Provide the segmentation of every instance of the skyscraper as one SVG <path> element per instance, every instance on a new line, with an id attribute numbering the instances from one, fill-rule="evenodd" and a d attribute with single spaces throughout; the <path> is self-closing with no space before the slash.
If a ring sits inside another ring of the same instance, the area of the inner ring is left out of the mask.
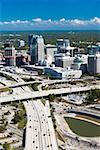
<path id="1" fill-rule="evenodd" d="M 44 47 L 44 40 L 42 36 L 40 35 L 29 35 L 29 49 L 31 57 L 31 64 L 34 64 L 43 62 L 44 58 L 45 58 Z"/>
<path id="2" fill-rule="evenodd" d="M 96 74 L 100 73 L 100 54 L 99 53 L 94 55 L 89 55 L 88 60 L 88 72 L 91 74 Z"/>

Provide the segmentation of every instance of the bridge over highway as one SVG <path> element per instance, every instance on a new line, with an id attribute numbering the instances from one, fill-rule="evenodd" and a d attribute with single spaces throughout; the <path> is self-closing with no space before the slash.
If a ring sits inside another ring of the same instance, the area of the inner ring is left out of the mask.
<path id="1" fill-rule="evenodd" d="M 16 81 L 18 81 L 18 83 L 11 85 L 3 87 L 2 86 L 2 90 L 4 88 L 13 88 L 25 86 L 36 83 L 39 83 L 43 85 L 44 87 L 47 83 L 48 85 L 57 84 L 61 84 L 71 82 L 77 81 L 75 82 L 81 81 L 85 81 L 89 79 L 83 79 L 85 80 L 81 79 L 65 79 L 59 80 L 61 79 L 57 80 L 48 80 L 46 79 L 42 80 L 38 80 L 26 82 L 22 82 L 22 80 L 20 80 L 20 77 L 18 75 L 3 71 L 0 71 L 0 74 L 3 75 L 4 75 L 4 76 L 9 78 L 9 77 Z M 98 82 L 98 86 L 100 84 L 99 80 Z"/>
<path id="2" fill-rule="evenodd" d="M 92 89 L 100 89 L 100 85 L 94 85 L 92 86 L 79 87 L 79 86 L 74 87 L 57 89 L 46 90 L 39 92 L 41 91 L 30 92 L 26 92 L 18 94 L 12 94 L 8 96 L 0 97 L 0 103 L 7 102 L 17 101 L 26 100 L 39 98 L 46 97 L 51 94 L 57 95 L 68 94 L 72 93 L 83 92 L 88 91 Z"/>

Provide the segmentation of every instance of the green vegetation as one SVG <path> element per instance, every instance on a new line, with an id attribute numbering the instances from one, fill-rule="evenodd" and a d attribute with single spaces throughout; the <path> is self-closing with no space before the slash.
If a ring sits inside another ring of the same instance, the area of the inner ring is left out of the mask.
<path id="1" fill-rule="evenodd" d="M 12 93 L 14 91 L 11 89 L 6 87 L 2 87 L 1 89 L 0 87 L 0 92 L 5 92 L 9 91 L 9 93 Z"/>
<path id="2" fill-rule="evenodd" d="M 11 150 L 15 150 L 14 146 Z"/>
<path id="3" fill-rule="evenodd" d="M 16 112 L 13 120 L 14 124 L 18 124 L 18 128 L 21 129 L 23 129 L 25 126 L 27 121 L 26 117 L 26 113 L 25 110 L 21 110 Z"/>
<path id="4" fill-rule="evenodd" d="M 72 32 L 68 31 L 29 31 L 13 32 L 9 31 L 11 32 L 4 32 L 0 33 L 0 37 L 2 42 L 5 42 L 6 39 L 12 39 L 12 36 L 9 36 L 9 34 L 14 34 L 13 39 L 17 39 L 19 38 L 24 40 L 26 45 L 25 44 L 25 49 L 29 48 L 28 47 L 28 35 L 31 34 L 37 34 L 42 35 L 45 39 L 45 43 L 47 44 L 49 43 L 54 44 L 56 43 L 56 39 L 59 38 L 67 38 L 71 41 L 71 45 L 74 46 L 86 47 L 89 44 L 84 43 L 80 43 L 77 41 L 84 41 L 82 42 L 86 41 L 84 42 L 89 41 L 89 42 L 92 41 L 93 43 L 97 43 L 95 42 L 100 41 L 100 31 L 70 31 Z M 18 47 L 17 44 L 16 40 L 14 44 L 16 48 Z M 5 34 L 5 36 L 2 36 L 2 34 Z M 2 43 L 0 46 L 2 49 Z M 72 43 L 74 41 L 77 43 Z M 16 35 L 20 34 L 19 35 L 19 36 Z"/>
<path id="5" fill-rule="evenodd" d="M 49 96 L 48 94 L 48 98 L 50 101 L 54 101 L 56 97 L 54 94 L 50 94 Z"/>
<path id="6" fill-rule="evenodd" d="M 19 102 L 18 104 L 18 108 L 25 111 L 25 108 L 22 102 Z"/>
<path id="7" fill-rule="evenodd" d="M 26 126 L 27 120 L 25 117 L 21 120 L 19 120 L 18 124 L 18 128 L 21 129 L 22 129 Z"/>
<path id="8" fill-rule="evenodd" d="M 3 144 L 3 146 L 4 150 L 11 150 L 10 144 L 6 142 Z"/>
<path id="9" fill-rule="evenodd" d="M 42 70 L 38 70 L 38 75 L 41 76 L 43 72 Z"/>
<path id="10" fill-rule="evenodd" d="M 21 102 L 17 103 L 19 102 L 11 102 L 11 106 L 13 106 L 19 109 L 23 109 L 24 110 L 25 109 L 23 103 Z"/>
<path id="11" fill-rule="evenodd" d="M 89 137 L 96 137 L 100 136 L 100 126 L 94 124 L 89 122 L 77 119 L 73 118 L 65 117 L 65 119 L 69 126 L 72 131 L 80 136 Z"/>
<path id="12" fill-rule="evenodd" d="M 34 91 L 38 91 L 38 87 L 39 83 L 35 83 L 31 85 L 31 86 Z"/>
<path id="13" fill-rule="evenodd" d="M 46 100 L 42 98 L 41 101 L 45 107 Z"/>
<path id="14" fill-rule="evenodd" d="M 98 75 L 95 75 L 95 77 L 100 78 L 100 74 L 96 74 Z"/>
<path id="15" fill-rule="evenodd" d="M 86 99 L 86 103 L 89 104 L 96 103 L 100 98 L 100 90 L 98 89 L 94 89 L 96 90 L 90 90 L 88 94 Z"/>
<path id="16" fill-rule="evenodd" d="M 3 118 L 2 120 L 2 124 L 0 126 L 0 132 L 3 133 L 6 129 L 6 127 L 8 123 L 6 120 L 6 119 Z"/>
<path id="17" fill-rule="evenodd" d="M 18 108 L 18 104 L 20 103 L 15 102 L 11 102 L 11 104 L 10 105 L 15 107 Z"/>
<path id="18" fill-rule="evenodd" d="M 15 150 L 15 148 L 13 147 L 11 148 L 10 144 L 6 142 L 3 144 L 3 146 L 4 150 Z"/>
<path id="19" fill-rule="evenodd" d="M 26 113 L 23 103 L 19 103 L 19 107 L 18 105 L 19 110 L 16 112 L 15 111 L 14 119 L 13 120 L 14 124 L 18 124 L 18 128 L 21 129 L 23 129 L 25 126 L 27 122 Z"/>
<path id="20" fill-rule="evenodd" d="M 4 132 L 6 128 L 6 125 L 1 125 L 0 128 L 0 133 Z"/>

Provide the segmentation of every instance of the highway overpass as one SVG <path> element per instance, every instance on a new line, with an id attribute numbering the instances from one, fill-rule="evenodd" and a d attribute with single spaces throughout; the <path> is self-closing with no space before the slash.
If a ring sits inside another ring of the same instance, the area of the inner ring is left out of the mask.
<path id="1" fill-rule="evenodd" d="M 73 93 L 82 92 L 88 91 L 92 89 L 100 89 L 100 85 L 93 85 L 95 86 L 90 86 L 80 87 L 78 86 L 74 87 L 57 89 L 46 90 L 39 92 L 41 91 L 30 92 L 26 92 L 18 94 L 12 94 L 8 96 L 0 97 L 0 103 L 6 102 L 17 101 L 26 100 L 39 98 L 46 97 L 51 94 L 58 95 L 69 94 Z"/>
<path id="2" fill-rule="evenodd" d="M 2 90 L 4 88 L 14 88 L 18 87 L 27 86 L 31 84 L 38 83 L 42 84 L 44 86 L 48 84 L 48 85 L 57 84 L 61 84 L 71 82 L 77 81 L 75 82 L 81 81 L 85 81 L 89 79 L 83 79 L 85 80 L 81 79 L 70 79 L 56 80 L 49 80 L 45 79 L 40 81 L 40 80 L 31 81 L 27 82 L 22 82 L 22 80 L 18 75 L 3 71 L 0 71 L 1 76 L 4 75 L 4 76 L 9 78 L 9 77 L 18 82 L 15 84 L 3 87 L 2 86 Z M 98 82 L 98 86 L 99 84 L 100 82 Z"/>

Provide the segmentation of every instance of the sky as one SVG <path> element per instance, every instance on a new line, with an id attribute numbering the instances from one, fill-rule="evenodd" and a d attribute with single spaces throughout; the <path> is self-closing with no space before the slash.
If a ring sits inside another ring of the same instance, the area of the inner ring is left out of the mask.
<path id="1" fill-rule="evenodd" d="M 66 30 L 89 29 L 100 29 L 100 0 L 0 0 L 0 30 Z"/>

